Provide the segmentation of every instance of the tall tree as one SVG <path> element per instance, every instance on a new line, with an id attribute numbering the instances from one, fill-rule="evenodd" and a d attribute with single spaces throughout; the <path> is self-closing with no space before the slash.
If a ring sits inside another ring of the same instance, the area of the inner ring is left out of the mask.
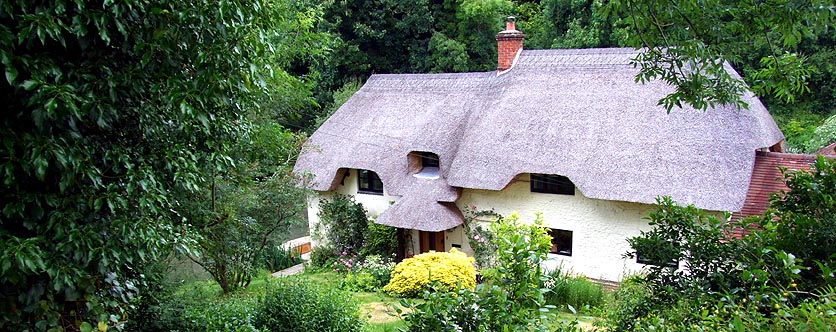
<path id="1" fill-rule="evenodd" d="M 831 0 L 790 0 L 753 2 L 721 0 L 614 0 L 609 2 L 605 12 L 618 17 L 625 17 L 634 30 L 630 43 L 645 48 L 635 62 L 640 68 L 639 80 L 660 79 L 676 87 L 676 91 L 659 102 L 668 109 L 686 104 L 702 110 L 717 104 L 731 104 L 746 107 L 741 98 L 746 89 L 744 82 L 728 73 L 724 66 L 727 61 L 735 63 L 752 54 L 751 47 L 762 45 L 768 54 L 757 59 L 759 68 L 750 73 L 749 83 L 754 90 L 762 95 L 770 95 L 789 101 L 795 100 L 799 94 L 810 91 L 808 81 L 814 69 L 809 65 L 807 55 L 796 52 L 799 43 L 806 37 L 827 33 L 833 29 L 836 7 Z"/>
<path id="2" fill-rule="evenodd" d="M 0 82 L 4 116 L 0 130 L 3 185 L 0 198 L 0 329 L 23 331 L 58 329 L 88 331 L 98 324 L 101 329 L 121 322 L 127 302 L 135 295 L 142 265 L 180 241 L 180 230 L 171 218 L 171 211 L 178 211 L 172 193 L 196 191 L 211 177 L 205 170 L 223 170 L 232 167 L 231 144 L 247 134 L 252 115 L 269 112 L 280 94 L 282 71 L 276 64 L 278 49 L 270 42 L 283 39 L 283 22 L 291 15 L 284 3 L 262 0 L 210 1 L 26 1 L 5 1 L 0 6 L 0 60 L 5 77 Z"/>

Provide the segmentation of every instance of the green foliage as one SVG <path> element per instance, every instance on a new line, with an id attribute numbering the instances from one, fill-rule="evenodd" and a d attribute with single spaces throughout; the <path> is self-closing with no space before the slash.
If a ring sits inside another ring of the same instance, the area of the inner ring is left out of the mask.
<path id="1" fill-rule="evenodd" d="M 402 301 L 402 306 L 408 309 L 405 320 L 407 326 L 404 331 L 541 331 L 547 330 L 570 331 L 581 331 L 576 322 L 568 323 L 556 323 L 548 325 L 543 313 L 549 311 L 543 301 L 546 290 L 540 287 L 542 273 L 539 264 L 545 257 L 550 247 L 551 239 L 542 226 L 542 219 L 538 213 L 535 223 L 527 225 L 519 222 L 517 214 L 513 214 L 508 218 L 491 224 L 491 230 L 499 244 L 498 265 L 486 274 L 489 282 L 477 285 L 475 290 L 461 288 L 454 292 L 428 291 L 424 292 L 424 302 L 417 304 Z"/>
<path id="2" fill-rule="evenodd" d="M 346 83 L 338 89 L 332 93 L 333 102 L 330 108 L 327 112 L 318 116 L 313 127 L 313 129 L 319 128 L 323 123 L 358 91 L 359 91 L 363 84 L 360 80 L 354 79 Z"/>
<path id="3" fill-rule="evenodd" d="M 573 308 L 596 307 L 603 305 L 605 293 L 602 286 L 591 281 L 587 278 L 582 276 L 575 276 L 557 269 L 547 272 L 541 286 L 549 291 L 544 296 L 544 303 L 558 307 L 563 307 L 572 306 Z"/>
<path id="4" fill-rule="evenodd" d="M 219 294 L 217 286 L 207 283 L 195 283 L 184 287 L 165 299 L 159 306 L 156 325 L 160 328 L 150 329 L 135 325 L 130 326 L 141 331 L 176 331 L 183 332 L 226 331 L 311 331 L 315 330 L 336 331 L 361 331 L 364 325 L 360 318 L 357 305 L 345 294 L 329 286 L 313 285 L 298 279 L 279 280 L 265 275 L 266 280 L 260 285 L 251 287 L 248 291 L 229 294 Z"/>
<path id="5" fill-rule="evenodd" d="M 641 69 L 637 79 L 643 82 L 652 79 L 660 79 L 676 87 L 676 91 L 659 101 L 670 111 L 674 106 L 679 107 L 684 103 L 702 111 L 720 103 L 748 107 L 741 98 L 745 89 L 743 81 L 732 76 L 724 70 L 724 61 L 735 63 L 747 61 L 761 49 L 765 49 L 765 54 L 753 60 L 761 62 L 748 81 L 753 89 L 789 101 L 808 90 L 813 67 L 806 63 L 806 57 L 798 52 L 798 48 L 805 38 L 828 34 L 833 25 L 836 9 L 830 1 L 736 2 L 730 4 L 722 0 L 669 2 L 656 0 L 618 0 L 609 2 L 605 9 L 605 14 L 618 18 L 625 18 L 625 22 L 632 26 L 634 32 L 630 37 L 629 44 L 646 48 L 634 63 Z"/>
<path id="6" fill-rule="evenodd" d="M 637 320 L 648 315 L 653 311 L 658 309 L 653 298 L 653 294 L 641 276 L 632 276 L 623 279 L 616 290 L 612 293 L 613 297 L 603 312 L 601 319 L 595 322 L 597 326 L 609 331 L 632 331 Z"/>
<path id="7" fill-rule="evenodd" d="M 375 222 L 375 218 L 370 218 L 368 221 L 368 227 L 365 235 L 364 244 L 360 251 L 362 257 L 366 257 L 367 261 L 369 256 L 389 257 L 395 254 L 398 248 L 397 233 L 397 229 L 390 226 L 378 224 Z"/>
<path id="8" fill-rule="evenodd" d="M 436 32 L 430 40 L 428 48 L 429 57 L 427 60 L 430 67 L 428 71 L 432 73 L 457 72 L 464 72 L 468 70 L 468 65 L 469 59 L 466 45 L 453 39 L 449 38 L 442 33 Z"/>
<path id="9" fill-rule="evenodd" d="M 824 123 L 815 130 L 813 138 L 809 142 L 807 148 L 808 152 L 814 152 L 819 150 L 830 144 L 836 142 L 836 113 L 825 120 Z"/>
<path id="10" fill-rule="evenodd" d="M 819 157 L 811 171 L 784 172 L 784 178 L 789 190 L 782 195 L 776 195 L 771 198 L 771 213 L 773 218 L 765 217 L 759 221 L 764 231 L 756 233 L 756 243 L 765 247 L 773 247 L 791 254 L 801 261 L 802 270 L 800 274 L 805 285 L 811 289 L 816 289 L 825 285 L 836 288 L 836 281 L 831 274 L 836 265 L 836 160 Z"/>
<path id="11" fill-rule="evenodd" d="M 319 212 L 318 214 L 320 222 L 316 225 L 313 231 L 316 236 L 326 241 L 328 246 L 340 251 L 346 251 L 350 253 L 358 253 L 363 246 L 366 234 L 368 230 L 368 221 L 367 212 L 361 203 L 355 202 L 353 197 L 338 194 L 329 199 L 322 199 L 319 204 Z"/>
<path id="12" fill-rule="evenodd" d="M 497 65 L 497 53 L 496 34 L 505 28 L 505 18 L 514 8 L 513 2 L 506 0 L 459 0 L 455 16 L 456 28 L 456 34 L 446 33 L 447 35 L 456 36 L 456 40 L 463 44 L 468 52 L 471 64 L 468 69 L 471 71 L 486 71 L 495 70 Z"/>
<path id="13" fill-rule="evenodd" d="M 380 287 L 389 283 L 391 279 L 391 274 L 395 264 L 393 260 L 384 256 L 374 255 L 368 255 L 363 262 L 362 270 L 367 272 L 376 279 Z"/>
<path id="14" fill-rule="evenodd" d="M 395 265 L 392 260 L 378 255 L 372 255 L 368 256 L 362 260 L 357 259 L 356 255 L 350 258 L 346 258 L 345 255 L 334 263 L 334 272 L 344 273 L 344 277 L 340 284 L 341 289 L 358 292 L 371 292 L 379 290 L 390 282 L 392 271 Z"/>
<path id="15" fill-rule="evenodd" d="M 272 271 L 279 271 L 301 263 L 303 261 L 293 249 L 285 248 L 279 245 L 271 245 L 266 247 L 261 253 L 258 264 L 255 266 Z"/>
<path id="16" fill-rule="evenodd" d="M 463 212 L 465 219 L 465 225 L 464 230 L 468 237 L 469 244 L 473 252 L 477 268 L 481 270 L 492 267 L 496 264 L 496 254 L 498 250 L 497 245 L 494 239 L 494 233 L 483 227 L 480 223 L 479 217 L 491 217 L 493 222 L 499 222 L 503 217 L 492 210 L 477 211 L 475 206 L 465 207 Z"/>
<path id="17" fill-rule="evenodd" d="M 333 268 L 333 264 L 337 261 L 338 257 L 335 253 L 335 251 L 332 247 L 325 245 L 319 245 L 311 249 L 310 256 L 310 263 L 311 267 L 316 268 L 323 268 L 328 269 Z"/>
<path id="18" fill-rule="evenodd" d="M 340 289 L 356 292 L 373 292 L 378 290 L 383 284 L 370 273 L 364 270 L 359 270 L 361 271 L 347 273 L 340 284 Z"/>
<path id="19" fill-rule="evenodd" d="M 327 2 L 324 11 L 323 27 L 339 38 L 334 50 L 331 68 L 333 75 L 343 78 L 334 80 L 335 86 L 340 86 L 353 79 L 363 79 L 373 72 L 392 73 L 406 72 L 410 62 L 410 53 L 419 50 L 425 50 L 432 33 L 433 18 L 430 14 L 427 0 L 413 1 L 399 1 L 395 0 L 373 1 L 337 1 Z"/>
<path id="20" fill-rule="evenodd" d="M 288 87 L 287 73 L 281 68 L 277 41 L 285 41 L 285 21 L 297 13 L 282 2 L 248 1 L 194 1 L 115 2 L 107 1 L 19 1 L 0 4 L 0 61 L 5 76 L 0 82 L 4 116 L 0 135 L 4 186 L 0 191 L 0 256 L 0 326 L 5 330 L 76 330 L 82 327 L 119 325 L 127 306 L 142 284 L 141 265 L 158 258 L 183 241 L 180 193 L 195 194 L 212 178 L 208 170 L 223 170 L 233 166 L 231 148 L 250 131 L 251 121 L 271 112 L 284 95 L 275 91 Z"/>
<path id="21" fill-rule="evenodd" d="M 269 246 L 277 246 L 275 234 L 286 230 L 290 226 L 303 222 L 302 214 L 305 209 L 306 190 L 298 187 L 299 179 L 291 173 L 289 169 L 280 169 L 265 178 L 257 178 L 244 177 L 239 181 L 219 179 L 210 186 L 207 197 L 193 197 L 195 203 L 186 215 L 194 222 L 197 229 L 197 238 L 198 254 L 188 256 L 195 262 L 207 270 L 219 284 L 225 293 L 248 286 L 258 267 L 264 250 Z"/>
<path id="22" fill-rule="evenodd" d="M 253 316 L 253 324 L 264 331 L 282 332 L 305 331 L 319 331 L 348 332 L 363 331 L 365 323 L 359 318 L 359 309 L 356 303 L 346 294 L 338 290 L 304 282 L 285 282 L 277 282 L 276 287 L 272 288 L 259 303 L 258 308 Z"/>
<path id="23" fill-rule="evenodd" d="M 680 296 L 696 296 L 705 292 L 730 289 L 741 282 L 732 276 L 738 268 L 737 261 L 740 249 L 739 241 L 727 238 L 726 232 L 729 228 L 728 223 L 693 206 L 683 207 L 675 204 L 669 196 L 657 199 L 658 210 L 649 213 L 648 224 L 653 228 L 649 231 L 642 231 L 640 236 L 627 239 L 634 251 L 626 256 L 634 259 L 639 251 L 648 261 L 657 263 L 646 267 L 648 272 L 646 278 L 660 302 L 670 303 Z M 668 262 L 682 263 L 683 269 L 668 266 Z"/>
<path id="24" fill-rule="evenodd" d="M 154 308 L 156 315 L 153 321 L 138 322 L 131 320 L 128 327 L 132 331 L 153 331 L 157 332 L 168 331 L 188 332 L 209 331 L 260 331 L 252 324 L 252 315 L 258 302 L 258 296 L 253 294 L 237 293 L 220 297 L 217 286 L 207 282 L 197 282 L 173 291 L 161 300 Z"/>
<path id="25" fill-rule="evenodd" d="M 497 245 L 497 265 L 483 272 L 485 281 L 492 285 L 500 285 L 507 294 L 509 305 L 508 310 L 514 314 L 516 318 L 525 320 L 532 319 L 536 312 L 529 309 L 542 307 L 544 303 L 543 294 L 539 291 L 543 274 L 540 267 L 551 247 L 551 239 L 543 225 L 542 215 L 538 213 L 533 223 L 525 224 L 519 221 L 519 216 L 515 214 L 496 222 L 490 224 L 490 230 L 493 235 Z"/>
<path id="26" fill-rule="evenodd" d="M 542 2 L 541 14 L 542 30 L 535 30 L 534 41 L 543 44 L 538 48 L 580 48 L 624 46 L 627 33 L 621 19 L 613 17 L 608 17 L 602 12 L 603 2 L 599 0 L 589 1 L 567 0 L 546 0 Z"/>
<path id="27" fill-rule="evenodd" d="M 439 252 L 431 251 L 408 258 L 397 264 L 391 272 L 391 280 L 383 289 L 392 296 L 413 298 L 430 289 L 431 285 L 435 284 L 436 289 L 442 291 L 450 291 L 462 288 L 473 289 L 477 280 L 472 258 L 454 248 L 449 252 Z"/>
<path id="28" fill-rule="evenodd" d="M 785 179 L 790 191 L 772 197 L 770 210 L 763 217 L 747 220 L 759 223 L 759 228 L 742 225 L 752 232 L 741 240 L 724 238 L 724 231 L 730 230 L 698 209 L 677 206 L 668 199 L 660 199 L 659 210 L 651 214 L 652 230 L 629 240 L 633 247 L 647 254 L 649 259 L 664 262 L 674 257 L 679 259 L 683 269 L 678 271 L 664 267 L 651 267 L 647 275 L 640 278 L 640 285 L 628 288 L 628 292 L 616 293 L 616 304 L 608 310 L 604 325 L 613 330 L 635 330 L 642 331 L 727 330 L 744 331 L 808 329 L 817 326 L 829 326 L 833 322 L 834 270 L 836 251 L 833 236 L 835 227 L 833 194 L 836 190 L 836 161 L 819 158 L 811 171 L 785 172 Z"/>

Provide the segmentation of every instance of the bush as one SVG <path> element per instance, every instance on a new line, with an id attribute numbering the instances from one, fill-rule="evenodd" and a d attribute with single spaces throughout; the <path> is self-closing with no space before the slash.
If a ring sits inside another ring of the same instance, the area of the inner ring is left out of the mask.
<path id="1" fill-rule="evenodd" d="M 315 225 L 314 230 L 314 234 L 318 237 L 327 241 L 329 246 L 340 251 L 347 251 L 351 253 L 358 253 L 363 246 L 368 228 L 368 219 L 366 209 L 359 203 L 355 202 L 353 197 L 338 194 L 329 200 L 325 199 L 321 200 L 319 204 L 319 215 L 320 222 Z"/>
<path id="2" fill-rule="evenodd" d="M 543 287 L 549 290 L 545 295 L 545 303 L 560 307 L 564 307 L 570 305 L 575 308 L 581 308 L 585 306 L 596 307 L 603 303 L 605 294 L 602 286 L 591 281 L 585 277 L 581 276 L 575 276 L 564 272 L 559 269 L 555 269 L 546 275 L 544 279 Z"/>
<path id="3" fill-rule="evenodd" d="M 387 285 L 391 280 L 391 274 L 395 265 L 392 259 L 383 257 L 378 255 L 370 255 L 372 256 L 367 256 L 363 264 L 363 270 L 368 272 L 370 274 L 382 285 Z"/>
<path id="4" fill-rule="evenodd" d="M 378 255 L 373 255 L 367 257 L 363 262 L 347 262 L 343 259 L 337 262 L 336 272 L 345 272 L 345 276 L 340 285 L 341 289 L 358 292 L 371 292 L 379 290 L 383 285 L 387 285 L 390 282 L 391 274 L 394 264 L 391 259 L 385 259 Z"/>
<path id="5" fill-rule="evenodd" d="M 335 249 L 330 246 L 326 244 L 324 245 L 320 245 L 313 247 L 310 253 L 310 263 L 312 267 L 323 269 L 333 269 L 333 264 L 338 260 L 339 256 Z"/>
<path id="6" fill-rule="evenodd" d="M 258 266 L 273 272 L 285 269 L 300 263 L 301 260 L 292 249 L 291 249 L 273 245 L 268 247 L 262 252 L 262 256 L 260 257 Z"/>
<path id="7" fill-rule="evenodd" d="M 338 290 L 330 288 L 322 289 L 320 285 L 316 285 L 300 282 L 279 281 L 270 290 L 260 303 L 253 319 L 254 325 L 264 331 L 279 332 L 312 331 L 349 332 L 362 331 L 365 323 L 360 319 L 358 306 L 349 296 Z"/>
<path id="8" fill-rule="evenodd" d="M 368 224 L 368 230 L 365 235 L 364 245 L 361 250 L 361 256 L 365 257 L 368 256 L 375 255 L 387 257 L 396 253 L 398 248 L 397 233 L 397 229 L 389 226 L 375 223 L 373 219 L 369 219 Z"/>
<path id="9" fill-rule="evenodd" d="M 375 278 L 372 274 L 364 270 L 357 272 L 353 272 L 346 274 L 340 285 L 340 289 L 356 292 L 373 292 L 378 290 L 382 285 L 379 280 Z"/>
<path id="10" fill-rule="evenodd" d="M 252 315 L 258 303 L 258 297 L 243 293 L 232 294 L 220 297 L 218 291 L 211 282 L 197 282 L 188 287 L 184 287 L 161 303 L 159 307 L 158 325 L 164 328 L 148 330 L 152 331 L 204 332 L 221 332 L 225 331 L 246 332 L 252 332 L 261 331 L 252 323 Z M 131 331 L 134 326 L 130 325 Z"/>
<path id="11" fill-rule="evenodd" d="M 475 285 L 476 274 L 473 265 L 474 260 L 453 247 L 450 252 L 436 252 L 432 251 L 409 258 L 396 265 L 392 273 L 392 279 L 384 288 L 385 292 L 401 297 L 417 297 L 430 288 L 430 284 L 434 281 L 438 281 L 438 290 L 450 291 L 460 288 L 474 289 Z"/>
<path id="12" fill-rule="evenodd" d="M 651 291 L 640 276 L 634 276 L 623 279 L 618 288 L 614 291 L 612 300 L 603 312 L 602 320 L 596 321 L 596 325 L 607 331 L 631 331 L 638 317 L 646 317 L 655 307 Z"/>
<path id="13" fill-rule="evenodd" d="M 543 295 L 546 290 L 540 287 L 540 262 L 546 255 L 550 247 L 550 238 L 542 226 L 542 218 L 538 215 L 534 224 L 521 224 L 516 214 L 512 214 L 509 218 L 501 220 L 489 227 L 497 241 L 499 250 L 497 264 L 494 268 L 487 270 L 488 283 L 479 284 L 474 291 L 464 288 L 452 292 L 424 292 L 425 302 L 417 304 L 401 301 L 408 312 L 405 318 L 406 331 L 458 331 L 462 332 L 503 331 L 583 331 L 575 322 L 569 323 L 553 322 L 549 326 L 543 313 L 548 311 L 548 307 L 543 307 Z M 445 290 L 443 285 L 434 282 L 433 287 Z"/>

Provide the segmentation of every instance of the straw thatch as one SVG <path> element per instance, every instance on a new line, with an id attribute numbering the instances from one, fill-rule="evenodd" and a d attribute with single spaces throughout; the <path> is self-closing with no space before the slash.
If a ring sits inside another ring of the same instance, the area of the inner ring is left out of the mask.
<path id="1" fill-rule="evenodd" d="M 703 112 L 690 109 L 675 109 L 669 114 L 656 102 L 673 90 L 662 82 L 635 83 L 636 70 L 628 62 L 637 54 L 633 49 L 524 50 L 513 68 L 499 75 L 495 73 L 373 75 L 362 88 L 312 135 L 309 144 L 298 160 L 295 171 L 315 174 L 316 190 L 330 190 L 340 168 L 369 169 L 379 174 L 389 194 L 403 197 L 380 218 L 389 224 L 427 230 L 445 227 L 452 223 L 446 206 L 431 202 L 451 202 L 453 188 L 500 190 L 521 173 L 542 173 L 568 176 L 582 194 L 589 198 L 647 203 L 653 203 L 656 196 L 669 195 L 678 201 L 711 210 L 739 211 L 746 196 L 756 150 L 774 145 L 784 137 L 763 105 L 752 95 L 745 96 L 750 110 L 722 107 Z M 441 178 L 432 182 L 416 182 L 409 172 L 407 155 L 413 151 L 430 151 L 440 156 Z M 426 222 L 399 220 L 405 210 L 425 218 Z"/>

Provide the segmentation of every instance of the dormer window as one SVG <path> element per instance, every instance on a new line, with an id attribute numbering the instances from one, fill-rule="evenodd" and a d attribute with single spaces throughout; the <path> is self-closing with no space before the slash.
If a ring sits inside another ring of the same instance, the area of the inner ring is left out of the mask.
<path id="1" fill-rule="evenodd" d="M 367 170 L 358 170 L 358 175 L 359 187 L 358 192 L 361 193 L 366 194 L 383 195 L 383 184 L 380 178 L 375 172 Z"/>
<path id="2" fill-rule="evenodd" d="M 437 154 L 429 152 L 414 152 L 409 154 L 409 164 L 414 176 L 419 178 L 434 179 L 439 177 L 440 158 Z"/>
<path id="3" fill-rule="evenodd" d="M 531 174 L 531 192 L 556 194 L 567 195 L 575 195 L 575 185 L 566 177 L 558 175 L 542 174 Z"/>

